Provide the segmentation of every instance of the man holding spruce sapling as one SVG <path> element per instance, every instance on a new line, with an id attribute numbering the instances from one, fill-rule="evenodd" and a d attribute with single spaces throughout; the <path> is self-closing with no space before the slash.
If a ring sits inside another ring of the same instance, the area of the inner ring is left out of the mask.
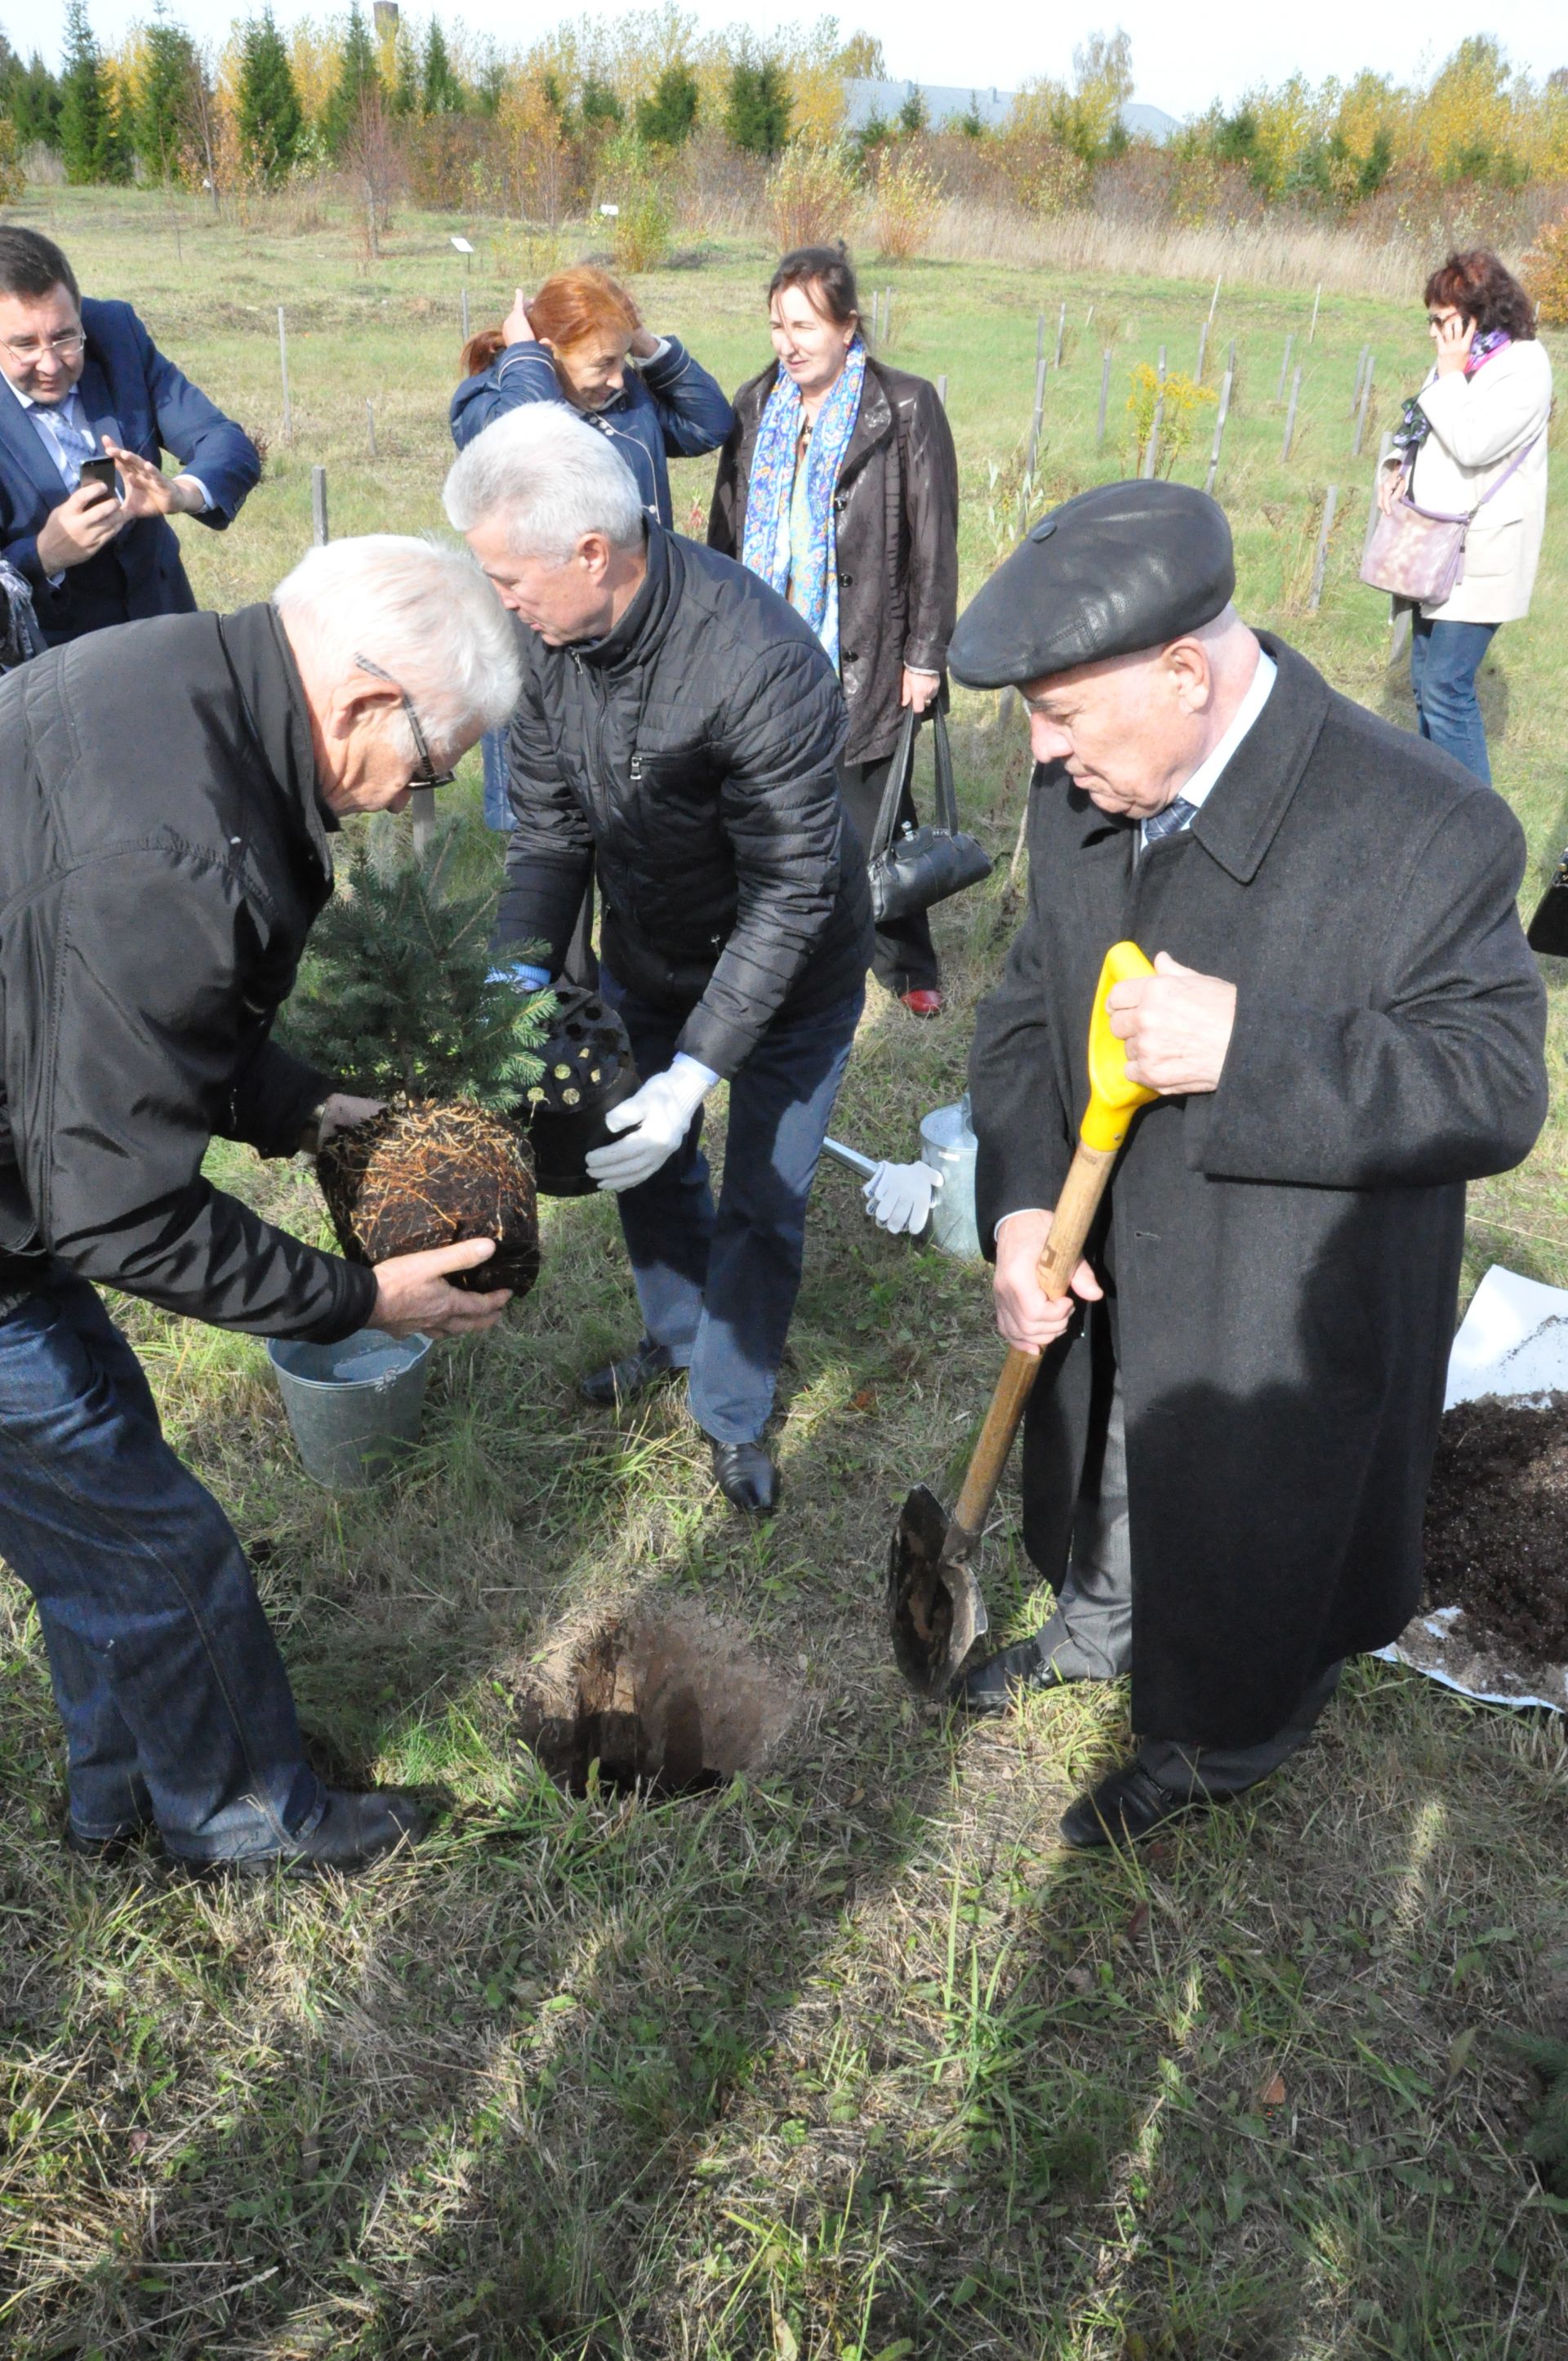
<path id="1" fill-rule="evenodd" d="M 313 550 L 265 606 L 133 622 L 46 653 L 0 683 L 0 1553 L 34 1596 L 69 1746 L 69 1847 L 99 1859 L 154 1835 L 183 1862 L 292 1872 L 359 1869 L 420 1833 L 418 1806 L 390 1790 L 359 1795 L 323 1787 L 304 1761 L 290 1686 L 239 1543 L 222 1510 L 164 1442 L 148 1380 L 93 1282 L 226 1329 L 332 1344 L 368 1325 L 392 1334 L 474 1333 L 496 1323 L 507 1291 L 464 1292 L 451 1280 L 491 1256 L 484 1238 L 362 1268 L 302 1243 L 203 1179 L 203 1159 L 214 1136 L 284 1157 L 371 1112 L 269 1038 L 313 923 L 332 893 L 331 836 L 343 814 L 400 809 L 515 704 L 519 679 L 511 624 L 476 567 L 456 551 L 378 535 Z"/>
<path id="2" fill-rule="evenodd" d="M 468 445 L 447 478 L 444 505 L 506 602 L 523 621 L 523 687 L 508 741 L 513 826 L 498 939 L 546 945 L 548 965 L 516 969 L 519 983 L 535 987 L 558 972 L 592 867 L 602 896 L 601 991 L 624 1018 L 642 1086 L 606 1117 L 617 1137 L 587 1156 L 592 1178 L 617 1195 L 645 1325 L 634 1350 L 583 1380 L 588 1400 L 614 1404 L 681 1369 L 724 1497 L 742 1513 L 767 1513 L 777 1498 L 777 1472 L 763 1440 L 801 1273 L 806 1203 L 863 1002 L 872 931 L 864 862 L 840 804 L 836 771 L 849 720 L 832 663 L 805 620 L 753 573 L 647 519 L 632 475 L 613 448 L 564 409 L 541 404 L 500 418 Z M 722 1192 L 716 1207 L 699 1144 L 703 1102 L 721 1079 L 731 1081 Z"/>

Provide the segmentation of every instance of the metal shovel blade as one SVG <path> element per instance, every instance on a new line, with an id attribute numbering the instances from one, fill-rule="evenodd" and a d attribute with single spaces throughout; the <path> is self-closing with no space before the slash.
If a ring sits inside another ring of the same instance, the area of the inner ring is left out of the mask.
<path id="1" fill-rule="evenodd" d="M 915 1688 L 930 1697 L 945 1698 L 975 1642 L 989 1630 L 986 1607 L 967 1558 L 968 1537 L 954 1527 L 931 1489 L 921 1485 L 905 1501 L 888 1550 L 887 1600 L 893 1647 L 901 1672 Z"/>

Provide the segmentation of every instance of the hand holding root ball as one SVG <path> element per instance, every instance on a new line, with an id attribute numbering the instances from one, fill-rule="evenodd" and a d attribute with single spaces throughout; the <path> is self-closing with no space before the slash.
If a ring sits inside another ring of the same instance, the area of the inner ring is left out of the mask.
<path id="1" fill-rule="evenodd" d="M 391 1257 L 374 1266 L 378 1289 L 375 1307 L 367 1324 L 399 1338 L 417 1334 L 444 1337 L 479 1333 L 495 1327 L 512 1295 L 510 1288 L 479 1294 L 453 1286 L 447 1275 L 474 1268 L 495 1255 L 495 1240 L 477 1237 L 449 1246 Z"/>
<path id="2" fill-rule="evenodd" d="M 1126 1071 L 1130 1079 L 1169 1096 L 1212 1092 L 1218 1087 L 1235 1020 L 1236 986 L 1183 966 L 1163 950 L 1155 959 L 1156 974 L 1114 984 L 1108 997 L 1111 1030 L 1126 1044 Z"/>

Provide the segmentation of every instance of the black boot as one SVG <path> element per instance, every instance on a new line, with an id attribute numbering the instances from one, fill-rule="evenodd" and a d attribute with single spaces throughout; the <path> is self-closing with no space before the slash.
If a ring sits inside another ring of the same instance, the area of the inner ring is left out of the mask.
<path id="1" fill-rule="evenodd" d="M 401 1848 L 416 1843 L 429 1827 L 429 1815 L 412 1796 L 392 1788 L 356 1793 L 326 1787 L 323 1812 L 312 1831 L 282 1847 L 230 1860 L 186 1861 L 198 1874 L 240 1873 L 248 1876 L 311 1876 L 331 1872 L 352 1876 Z"/>
<path id="2" fill-rule="evenodd" d="M 760 1516 L 771 1513 L 776 1504 L 779 1488 L 778 1470 L 760 1442 L 722 1442 L 710 1438 L 714 1476 L 728 1502 L 741 1513 Z"/>
<path id="3" fill-rule="evenodd" d="M 121 1865 L 139 1847 L 146 1843 L 156 1850 L 158 1831 L 151 1823 L 131 1824 L 104 1837 L 87 1837 L 78 1832 L 68 1820 L 64 1828 L 63 1840 L 67 1851 L 84 1865 L 94 1867 L 114 1867 Z"/>
<path id="4" fill-rule="evenodd" d="M 635 1399 L 655 1382 L 674 1370 L 669 1349 L 644 1337 L 631 1353 L 586 1375 L 578 1383 L 579 1396 L 596 1406 L 614 1408 Z"/>

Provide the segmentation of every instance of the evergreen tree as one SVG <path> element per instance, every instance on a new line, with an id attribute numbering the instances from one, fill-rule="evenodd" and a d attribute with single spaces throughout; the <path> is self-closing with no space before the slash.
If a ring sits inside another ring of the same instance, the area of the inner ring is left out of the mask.
<path id="1" fill-rule="evenodd" d="M 618 127 L 624 121 L 624 106 L 614 91 L 590 73 L 583 84 L 578 109 L 582 123 L 589 129 Z"/>
<path id="2" fill-rule="evenodd" d="M 36 50 L 24 68 L 17 60 L 3 105 L 16 127 L 18 143 L 24 148 L 37 143 L 57 152 L 60 148 L 62 97 L 59 82 Z"/>
<path id="3" fill-rule="evenodd" d="M 422 111 L 424 116 L 460 115 L 466 111 L 466 93 L 453 67 L 440 19 L 433 16 L 428 32 L 423 61 L 422 97 Z"/>
<path id="4" fill-rule="evenodd" d="M 243 31 L 237 95 L 238 126 L 243 151 L 249 168 L 269 186 L 284 180 L 297 157 L 305 128 L 302 108 L 284 42 L 269 6 L 261 16 L 249 19 Z"/>
<path id="5" fill-rule="evenodd" d="M 508 77 L 505 60 L 489 46 L 476 73 L 475 82 L 477 112 L 492 119 L 498 115 L 506 89 Z"/>
<path id="6" fill-rule="evenodd" d="M 148 27 L 145 58 L 132 120 L 134 147 L 149 176 L 167 182 L 177 177 L 181 142 L 185 133 L 192 83 L 201 70 L 194 47 L 187 32 L 169 16 L 164 0 L 156 0 L 153 23 Z"/>
<path id="7" fill-rule="evenodd" d="M 394 74 L 389 111 L 396 117 L 411 120 L 420 113 L 419 60 L 415 46 L 408 27 L 400 22 L 394 47 Z"/>
<path id="8" fill-rule="evenodd" d="M 380 80 L 374 41 L 356 0 L 352 0 L 337 77 L 329 97 L 322 127 L 329 153 L 338 157 L 357 133 L 364 97 L 380 91 Z"/>
<path id="9" fill-rule="evenodd" d="M 88 17 L 85 0 L 69 0 L 66 19 L 65 63 L 61 78 L 60 142 L 68 181 L 76 185 L 117 181 L 126 177 L 126 154 L 114 95 Z"/>
<path id="10" fill-rule="evenodd" d="M 731 72 L 725 121 L 726 132 L 731 145 L 743 152 L 772 156 L 780 152 L 787 141 L 792 98 L 784 71 L 773 59 L 767 59 L 759 63 L 739 60 Z"/>
<path id="11" fill-rule="evenodd" d="M 928 109 L 923 90 L 916 84 L 910 90 L 901 106 L 898 117 L 898 130 L 905 137 L 917 137 L 928 127 Z"/>
<path id="12" fill-rule="evenodd" d="M 676 61 L 663 70 L 652 95 L 639 102 L 636 119 L 639 137 L 650 143 L 674 148 L 683 145 L 695 129 L 700 95 L 696 76 L 685 61 Z"/>

